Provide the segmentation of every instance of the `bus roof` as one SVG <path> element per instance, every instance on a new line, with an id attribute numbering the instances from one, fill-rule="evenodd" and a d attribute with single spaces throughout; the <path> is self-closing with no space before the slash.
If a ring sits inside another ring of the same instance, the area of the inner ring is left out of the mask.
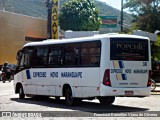
<path id="1" fill-rule="evenodd" d="M 99 40 L 103 38 L 118 38 L 116 37 L 121 38 L 134 38 L 141 39 L 145 39 L 149 40 L 149 38 L 135 35 L 124 34 L 110 33 L 108 34 L 100 34 L 88 37 L 73 38 L 65 39 L 48 39 L 43 41 L 33 42 L 28 43 L 23 46 L 23 47 L 32 46 L 48 45 L 55 44 L 69 43 L 76 42 L 88 41 L 92 41 Z"/>

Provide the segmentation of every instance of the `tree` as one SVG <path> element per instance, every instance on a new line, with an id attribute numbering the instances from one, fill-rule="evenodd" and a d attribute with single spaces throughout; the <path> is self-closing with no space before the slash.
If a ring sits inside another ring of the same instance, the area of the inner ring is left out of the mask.
<path id="1" fill-rule="evenodd" d="M 152 42 L 152 60 L 160 61 L 160 36 L 157 36 L 157 41 L 156 42 Z"/>
<path id="2" fill-rule="evenodd" d="M 156 30 L 160 29 L 160 0 L 125 0 L 125 8 L 129 8 L 129 11 L 133 13 L 134 15 L 134 22 L 136 22 L 137 28 L 145 31 L 152 32 L 152 33 Z"/>
<path id="3" fill-rule="evenodd" d="M 93 2 L 93 0 L 70 0 L 70 1 L 63 4 L 62 7 L 61 11 L 59 15 L 59 24 L 61 29 L 64 30 L 82 31 L 96 31 L 100 28 L 101 22 L 99 17 L 98 19 L 98 12 Z"/>
<path id="4" fill-rule="evenodd" d="M 154 30 L 160 30 L 160 0 L 125 0 L 125 8 L 129 8 L 130 12 L 132 12 L 135 18 L 132 25 L 135 28 L 146 31 L 153 33 L 156 31 Z M 160 59 L 160 38 L 159 36 L 156 42 L 152 42 L 151 45 L 152 57 L 152 61 L 157 60 L 159 61 Z"/>

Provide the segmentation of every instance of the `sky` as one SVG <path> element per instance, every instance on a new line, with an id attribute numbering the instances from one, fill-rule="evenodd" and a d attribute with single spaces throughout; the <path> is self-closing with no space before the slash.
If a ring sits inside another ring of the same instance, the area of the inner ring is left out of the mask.
<path id="1" fill-rule="evenodd" d="M 121 0 L 98 0 L 104 2 L 113 7 L 119 10 L 121 10 Z"/>

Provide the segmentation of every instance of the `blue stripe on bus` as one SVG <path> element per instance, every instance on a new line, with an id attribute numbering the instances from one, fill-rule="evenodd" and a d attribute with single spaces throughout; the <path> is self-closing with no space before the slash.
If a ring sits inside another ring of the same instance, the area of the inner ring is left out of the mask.
<path id="1" fill-rule="evenodd" d="M 121 74 L 122 76 L 122 80 L 127 80 L 127 78 L 126 74 Z"/>
<path id="2" fill-rule="evenodd" d="M 27 79 L 31 79 L 30 72 L 29 70 L 26 70 L 26 73 Z"/>
<path id="3" fill-rule="evenodd" d="M 124 66 L 123 61 L 117 61 L 119 62 L 119 66 L 120 68 L 124 68 Z"/>

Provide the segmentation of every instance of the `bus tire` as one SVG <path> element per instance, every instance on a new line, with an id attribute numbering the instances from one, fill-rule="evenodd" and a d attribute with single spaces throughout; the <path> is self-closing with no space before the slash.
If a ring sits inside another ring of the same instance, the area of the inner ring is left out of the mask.
<path id="1" fill-rule="evenodd" d="M 72 106 L 75 105 L 76 101 L 75 98 L 73 98 L 72 92 L 70 88 L 66 88 L 65 93 L 65 101 L 66 105 Z"/>
<path id="2" fill-rule="evenodd" d="M 24 99 L 25 97 L 25 96 L 22 85 L 19 87 L 19 97 L 20 99 Z"/>
<path id="3" fill-rule="evenodd" d="M 115 96 L 109 96 L 107 97 L 99 97 L 98 99 L 101 105 L 111 105 L 115 100 Z"/>

